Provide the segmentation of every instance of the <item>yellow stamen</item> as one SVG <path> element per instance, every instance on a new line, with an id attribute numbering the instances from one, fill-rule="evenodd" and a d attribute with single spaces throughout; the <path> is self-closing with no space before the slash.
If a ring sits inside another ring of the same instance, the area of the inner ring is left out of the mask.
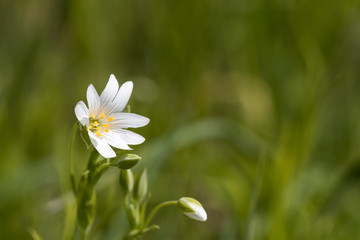
<path id="1" fill-rule="evenodd" d="M 90 130 L 94 127 L 91 125 L 87 128 Z"/>
<path id="2" fill-rule="evenodd" d="M 91 116 L 94 120 L 96 117 L 93 113 Z"/>
<path id="3" fill-rule="evenodd" d="M 114 120 L 114 118 L 113 117 L 109 117 L 108 120 L 110 122 Z"/>
<path id="4" fill-rule="evenodd" d="M 98 126 L 100 124 L 96 121 L 94 121 L 93 125 L 96 126 Z"/>
<path id="5" fill-rule="evenodd" d="M 109 124 L 103 124 L 102 126 L 106 128 L 109 127 Z"/>
<path id="6" fill-rule="evenodd" d="M 105 129 L 105 132 L 109 132 L 109 129 Z"/>
<path id="7" fill-rule="evenodd" d="M 101 113 L 100 116 L 101 119 L 104 119 L 105 117 L 105 113 Z"/>
<path id="8" fill-rule="evenodd" d="M 97 128 L 98 131 L 102 129 L 99 125 Z"/>
<path id="9" fill-rule="evenodd" d="M 101 132 L 99 130 L 98 132 L 97 130 L 96 135 L 100 137 L 101 136 L 102 136 Z"/>

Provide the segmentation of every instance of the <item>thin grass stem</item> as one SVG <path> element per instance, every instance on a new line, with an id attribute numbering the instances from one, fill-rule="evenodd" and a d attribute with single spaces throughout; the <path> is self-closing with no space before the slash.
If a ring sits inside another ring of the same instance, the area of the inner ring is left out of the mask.
<path id="1" fill-rule="evenodd" d="M 69 154 L 68 161 L 70 176 L 70 180 L 73 192 L 76 194 L 76 186 L 74 173 L 72 159 L 71 157 L 72 153 L 72 148 L 75 136 L 76 133 L 78 128 L 77 123 L 75 123 L 72 130 L 71 138 L 69 148 Z"/>

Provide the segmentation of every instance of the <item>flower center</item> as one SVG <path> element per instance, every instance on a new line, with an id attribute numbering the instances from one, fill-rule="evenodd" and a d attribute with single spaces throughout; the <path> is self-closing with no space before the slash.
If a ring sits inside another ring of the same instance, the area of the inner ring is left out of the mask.
<path id="1" fill-rule="evenodd" d="M 91 114 L 91 116 L 89 120 L 89 125 L 88 129 L 93 132 L 96 133 L 97 136 L 102 136 L 103 132 L 109 132 L 109 124 L 108 122 L 110 122 L 114 120 L 114 118 L 112 117 L 107 118 L 107 123 L 105 119 L 105 113 L 100 113 L 100 116 L 98 117 L 93 114 Z"/>

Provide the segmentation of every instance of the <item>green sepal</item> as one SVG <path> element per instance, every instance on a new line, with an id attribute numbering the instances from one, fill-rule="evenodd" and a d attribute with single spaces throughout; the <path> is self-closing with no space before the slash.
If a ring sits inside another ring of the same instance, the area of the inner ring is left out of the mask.
<path id="1" fill-rule="evenodd" d="M 177 205 L 179 209 L 182 213 L 188 213 L 195 212 L 193 208 L 191 208 L 188 204 L 188 202 L 191 202 L 197 205 L 201 206 L 201 204 L 196 200 L 192 198 L 185 197 L 181 197 L 177 202 Z"/>
<path id="2" fill-rule="evenodd" d="M 78 122 L 78 126 L 80 130 L 80 134 L 81 138 L 86 145 L 87 149 L 90 149 L 92 146 L 92 144 L 89 137 L 88 131 L 85 125 L 84 127 L 80 122 Z"/>
<path id="3" fill-rule="evenodd" d="M 147 195 L 148 187 L 147 177 L 147 173 L 146 169 L 143 169 L 139 174 L 136 179 L 134 189 L 134 198 L 140 202 L 143 202 Z"/>
<path id="4" fill-rule="evenodd" d="M 156 230 L 161 228 L 157 225 L 153 225 L 151 226 L 141 230 L 139 229 L 135 229 L 130 231 L 124 238 L 125 239 L 138 239 L 135 237 L 141 237 L 141 235 L 149 232 L 153 230 Z"/>
<path id="5" fill-rule="evenodd" d="M 141 159 L 141 157 L 135 154 L 124 154 L 116 160 L 118 168 L 123 169 L 130 169 L 136 165 Z"/>
<path id="6" fill-rule="evenodd" d="M 141 233 L 142 232 L 138 229 L 133 229 L 135 230 L 131 230 L 124 239 L 133 239 L 135 237 L 140 235 Z"/>
<path id="7" fill-rule="evenodd" d="M 149 227 L 146 227 L 146 228 L 142 230 L 142 234 L 146 233 L 151 231 L 160 229 L 160 226 L 158 225 L 153 225 Z"/>
<path id="8" fill-rule="evenodd" d="M 129 113 L 131 113 L 131 106 L 129 103 L 126 107 L 124 112 Z"/>

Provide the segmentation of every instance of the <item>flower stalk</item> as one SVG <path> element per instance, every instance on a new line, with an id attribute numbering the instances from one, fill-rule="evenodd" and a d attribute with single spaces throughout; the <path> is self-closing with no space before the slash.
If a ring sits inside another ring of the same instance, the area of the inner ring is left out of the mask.
<path id="1" fill-rule="evenodd" d="M 72 189 L 75 194 L 76 194 L 76 185 L 74 173 L 72 160 L 71 156 L 72 152 L 72 148 L 75 136 L 76 133 L 78 128 L 77 123 L 75 123 L 72 130 L 70 142 L 69 148 L 68 163 L 69 170 L 70 176 L 70 180 Z"/>
<path id="2" fill-rule="evenodd" d="M 166 201 L 164 202 L 159 204 L 155 207 L 153 208 L 145 222 L 144 226 L 147 227 L 152 219 L 160 209 L 161 209 L 168 206 L 177 205 L 177 201 Z"/>

